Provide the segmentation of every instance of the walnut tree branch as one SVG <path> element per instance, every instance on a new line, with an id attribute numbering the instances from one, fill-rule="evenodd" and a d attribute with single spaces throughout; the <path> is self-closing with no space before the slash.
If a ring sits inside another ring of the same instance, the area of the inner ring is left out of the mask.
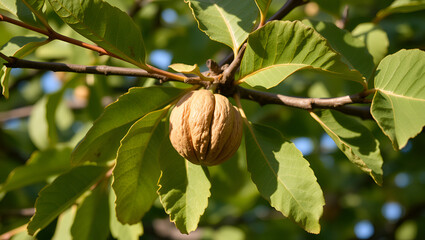
<path id="1" fill-rule="evenodd" d="M 139 63 L 134 61 L 130 61 L 123 58 L 113 53 L 108 51 L 101 47 L 80 41 L 76 39 L 65 36 L 56 32 L 51 29 L 48 30 L 32 26 L 23 22 L 10 18 L 4 15 L 0 14 L 0 22 L 2 21 L 10 23 L 47 36 L 51 40 L 59 40 L 78 46 L 97 52 L 101 55 L 105 55 L 131 63 L 137 66 L 141 67 Z M 185 81 L 186 77 L 176 74 L 159 69 L 150 65 L 146 64 L 148 68 L 147 70 L 152 73 L 166 76 L 166 77 L 174 79 L 180 81 Z"/>
<path id="2" fill-rule="evenodd" d="M 369 107 L 365 108 L 362 107 L 346 106 L 350 104 L 361 103 L 370 103 L 370 100 L 365 98 L 372 92 L 363 92 L 351 95 L 333 98 L 305 98 L 288 96 L 274 93 L 259 91 L 251 89 L 248 89 L 238 86 L 235 88 L 239 91 L 241 98 L 247 99 L 258 102 L 260 105 L 271 104 L 275 104 L 298 108 L 310 111 L 316 109 L 332 109 L 337 110 L 346 114 L 357 116 L 363 119 L 372 119 L 370 112 Z"/>
<path id="3" fill-rule="evenodd" d="M 162 82 L 171 81 L 177 80 L 169 76 L 162 74 L 148 72 L 145 70 L 137 68 L 129 68 L 108 66 L 104 65 L 90 66 L 84 65 L 70 64 L 51 62 L 42 62 L 32 61 L 10 57 L 9 57 L 11 61 L 4 64 L 10 68 L 23 68 L 32 69 L 47 70 L 57 72 L 70 72 L 91 74 L 108 75 L 130 76 L 137 77 L 148 77 L 157 79 Z M 191 84 L 198 84 L 206 86 L 210 84 L 210 82 L 201 81 L 198 77 L 184 77 L 184 82 Z"/>

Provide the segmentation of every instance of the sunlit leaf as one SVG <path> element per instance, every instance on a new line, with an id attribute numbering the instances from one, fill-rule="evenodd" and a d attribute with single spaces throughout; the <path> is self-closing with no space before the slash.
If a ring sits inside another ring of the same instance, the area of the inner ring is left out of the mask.
<path id="1" fill-rule="evenodd" d="M 203 31 L 213 40 L 223 43 L 232 48 L 235 55 L 236 55 L 241 44 L 245 41 L 249 34 L 253 29 L 254 22 L 258 14 L 258 10 L 254 2 L 255 1 L 239 0 L 232 1 L 224 0 L 185 0 L 189 5 L 195 18 L 198 22 L 199 28 Z"/>
<path id="2" fill-rule="evenodd" d="M 98 239 L 100 240 L 107 239 L 109 232 L 109 202 L 108 181 L 104 179 L 84 200 L 79 206 L 76 213 L 75 217 L 74 222 L 71 228 L 71 232 L 73 239 L 86 240 Z"/>
<path id="3" fill-rule="evenodd" d="M 40 26 L 40 25 L 37 21 L 37 17 L 36 17 L 22 0 L 0 0 L 0 9 L 6 10 L 8 12 L 12 14 L 22 21 L 33 26 Z"/>
<path id="4" fill-rule="evenodd" d="M 85 137 L 76 148 L 72 155 L 72 164 L 80 164 L 87 161 L 100 162 L 110 160 L 115 158 L 120 141 L 134 122 L 148 113 L 155 110 L 163 107 L 180 97 L 185 93 L 184 89 L 160 87 L 153 87 L 143 88 L 138 87 L 129 89 L 129 92 L 121 96 L 118 100 L 107 107 L 102 115 L 95 121 L 93 126 L 89 131 Z"/>
<path id="5" fill-rule="evenodd" d="M 425 1 L 423 0 L 395 0 L 390 6 L 386 8 L 381 10 L 378 12 L 375 20 L 376 22 L 382 19 L 391 14 L 398 13 L 407 13 L 411 12 L 418 11 L 425 9 Z"/>
<path id="6" fill-rule="evenodd" d="M 337 112 L 333 112 L 330 110 L 325 110 L 321 111 L 311 112 L 312 117 L 317 121 L 334 141 L 340 150 L 346 155 L 348 159 L 359 167 L 363 171 L 369 174 L 374 179 L 377 184 L 382 184 L 382 175 L 383 173 L 382 168 L 383 160 L 381 154 L 380 155 L 379 143 L 367 128 L 354 119 Z"/>
<path id="7" fill-rule="evenodd" d="M 365 44 L 369 52 L 373 57 L 374 64 L 378 66 L 379 62 L 388 54 L 389 41 L 388 37 L 385 31 L 382 30 L 379 26 L 372 23 L 362 23 L 357 26 L 352 32 L 353 36 L 363 41 Z"/>
<path id="8" fill-rule="evenodd" d="M 176 63 L 169 66 L 169 68 L 170 68 L 177 72 L 188 74 L 194 74 L 200 77 L 205 80 L 213 81 L 214 79 L 210 77 L 206 77 L 201 73 L 199 68 L 197 64 L 193 65 L 182 64 L 180 63 Z"/>
<path id="9" fill-rule="evenodd" d="M 122 224 L 117 218 L 115 210 L 115 205 L 116 197 L 114 193 L 114 191 L 110 191 L 109 197 L 110 215 L 110 227 L 111 235 L 115 238 L 119 240 L 139 240 L 139 238 L 143 233 L 143 227 L 141 223 L 140 221 L 136 224 L 131 225 L 127 224 Z"/>
<path id="10" fill-rule="evenodd" d="M 27 227 L 29 234 L 34 235 L 49 224 L 51 222 L 60 214 L 67 209 L 85 192 L 94 184 L 102 178 L 108 169 L 107 167 L 89 166 L 80 166 L 74 168 L 55 179 L 52 183 L 41 190 L 35 204 L 36 213 L 31 219 Z"/>
<path id="11" fill-rule="evenodd" d="M 66 82 L 59 91 L 42 97 L 33 107 L 29 120 L 29 127 L 28 131 L 31 139 L 38 149 L 45 149 L 54 147 L 58 140 L 58 128 L 60 123 L 64 124 L 64 120 L 69 122 L 65 125 L 69 125 L 70 120 L 72 125 L 73 114 L 69 110 L 63 98 L 66 90 L 73 86 L 79 81 L 77 77 Z"/>
<path id="12" fill-rule="evenodd" d="M 59 215 L 56 226 L 55 233 L 52 238 L 52 240 L 72 240 L 71 231 L 70 232 L 75 216 L 77 207 L 76 206 L 74 207 L 70 207 L 70 208 Z"/>
<path id="13" fill-rule="evenodd" d="M 116 204 L 116 208 L 117 216 L 120 222 L 132 224 L 137 223 L 150 208 L 153 202 L 158 196 L 156 192 L 158 188 L 157 183 L 160 175 L 159 162 L 158 164 L 159 147 L 166 136 L 165 131 L 165 124 L 160 122 L 163 119 L 168 111 L 168 107 L 148 114 L 136 122 L 130 129 L 126 135 L 122 140 L 118 152 L 114 174 L 114 180 L 113 187 L 117 197 Z"/>
<path id="14" fill-rule="evenodd" d="M 312 27 L 329 42 L 330 46 L 342 56 L 342 60 L 349 65 L 351 69 L 355 69 L 359 71 L 366 79 L 370 78 L 374 69 L 373 59 L 371 55 L 368 51 L 364 42 L 352 36 L 350 32 L 339 28 L 335 25 L 329 22 L 306 20 L 302 22 L 308 26 Z"/>
<path id="15" fill-rule="evenodd" d="M 161 145 L 160 154 L 160 165 L 162 173 L 158 185 L 160 187 L 158 191 L 161 202 L 166 212 L 170 215 L 170 219 L 182 233 L 188 233 L 196 229 L 200 218 L 208 205 L 208 199 L 210 196 L 210 189 L 211 185 L 203 169 L 200 165 L 195 165 L 184 159 L 175 151 L 171 145 L 170 141 L 166 138 Z"/>
<path id="16" fill-rule="evenodd" d="M 245 82 L 254 87 L 258 86 L 266 88 L 270 88 L 275 86 L 297 71 L 304 69 L 313 69 L 337 76 L 342 79 L 346 79 L 356 81 L 366 85 L 364 80 L 358 71 L 352 70 L 341 60 L 341 56 L 333 50 L 325 39 L 311 28 L 299 22 L 279 21 L 272 21 L 250 35 L 247 48 L 241 64 L 241 78 L 238 83 Z"/>
<path id="17" fill-rule="evenodd" d="M 52 176 L 60 174 L 71 168 L 70 161 L 71 148 L 64 148 L 62 149 L 49 149 L 45 151 L 37 152 L 33 153 L 29 160 L 27 162 L 25 166 L 22 166 L 15 169 L 10 173 L 5 183 L 0 186 L 0 192 L 6 192 L 20 188 L 39 182 L 43 181 Z"/>
<path id="18" fill-rule="evenodd" d="M 80 34 L 94 42 L 98 45 L 106 50 L 139 67 L 144 69 L 148 69 L 145 63 L 145 50 L 142 35 L 139 28 L 134 22 L 126 13 L 104 1 L 100 0 L 49 0 L 54 10 L 62 20 Z"/>
<path id="19" fill-rule="evenodd" d="M 280 132 L 272 128 L 261 125 L 253 124 L 245 128 L 245 137 L 247 156 L 248 170 L 251 174 L 251 178 L 256 185 L 260 193 L 274 208 L 293 220 L 310 233 L 320 233 L 320 228 L 319 219 L 323 212 L 324 200 L 323 193 L 312 170 L 309 166 L 309 162 L 303 157 L 300 151 L 296 148 L 294 144 L 283 138 Z"/>
<path id="20" fill-rule="evenodd" d="M 0 52 L 7 56 L 12 57 L 21 58 L 26 56 L 32 52 L 39 47 L 49 42 L 48 38 L 40 37 L 28 37 L 18 36 L 20 37 L 15 37 L 9 40 L 9 42 L 4 45 L 0 50 Z M 11 69 L 6 67 L 7 66 L 3 66 L 0 74 L 2 90 L 2 93 L 7 99 L 9 95 L 9 77 Z M 7 62 L 0 57 L 0 65 L 1 65 Z"/>
<path id="21" fill-rule="evenodd" d="M 421 132 L 425 124 L 425 52 L 417 50 L 402 50 L 383 59 L 376 70 L 375 83 L 376 92 L 373 99 L 371 112 L 378 124 L 384 132 L 392 141 L 394 148 L 399 149 L 403 148 L 407 143 L 408 139 L 414 137 Z"/>

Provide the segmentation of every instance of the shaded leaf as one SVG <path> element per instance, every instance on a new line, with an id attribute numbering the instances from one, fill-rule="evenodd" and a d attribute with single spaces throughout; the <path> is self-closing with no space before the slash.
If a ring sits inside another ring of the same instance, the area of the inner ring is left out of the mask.
<path id="1" fill-rule="evenodd" d="M 341 60 L 341 56 L 333 50 L 325 39 L 311 28 L 297 21 L 293 22 L 285 21 L 273 21 L 268 23 L 262 28 L 252 33 L 248 40 L 248 45 L 241 63 L 241 78 L 238 83 L 245 82 L 254 87 L 259 86 L 266 88 L 270 88 L 275 86 L 297 71 L 304 69 L 313 69 L 337 76 L 341 78 L 356 81 L 364 85 L 366 84 L 360 73 L 354 70 L 350 70 L 346 64 Z"/>
<path id="2" fill-rule="evenodd" d="M 352 32 L 353 36 L 363 41 L 365 44 L 369 52 L 373 56 L 373 60 L 376 67 L 379 63 L 388 53 L 389 41 L 388 37 L 385 31 L 382 30 L 379 26 L 372 23 L 363 23 L 356 26 L 356 27 Z"/>
<path id="3" fill-rule="evenodd" d="M 369 174 L 377 184 L 382 185 L 382 168 L 383 160 L 381 154 L 380 155 L 379 143 L 368 129 L 354 119 L 340 113 L 329 110 L 324 110 L 310 113 L 315 120 L 321 125 L 326 132 L 335 142 L 338 147 L 348 158 L 352 162 L 358 166 L 363 171 Z"/>
<path id="4" fill-rule="evenodd" d="M 254 22 L 257 17 L 258 11 L 254 1 L 239 0 L 235 1 L 221 0 L 185 0 L 189 5 L 196 20 L 198 21 L 199 29 L 203 31 L 213 40 L 223 43 L 232 48 L 235 55 L 237 55 L 238 50 L 241 45 L 246 39 L 254 26 Z"/>
<path id="5" fill-rule="evenodd" d="M 94 184 L 102 178 L 108 169 L 107 167 L 91 166 L 80 166 L 74 168 L 55 179 L 52 183 L 41 190 L 35 204 L 36 213 L 35 214 L 30 221 L 27 228 L 30 235 L 34 235 L 49 224 L 51 222 L 60 214 L 67 209 L 85 192 Z"/>
<path id="6" fill-rule="evenodd" d="M 49 42 L 48 38 L 40 37 L 31 37 L 17 36 L 19 37 L 14 37 L 7 42 L 2 48 L 0 52 L 7 56 L 12 56 L 17 58 L 21 58 L 26 56 L 39 47 Z M 1 77 L 2 94 L 8 99 L 9 93 L 9 77 L 11 69 L 6 67 L 7 66 L 2 66 L 1 73 L 0 77 Z M 0 65 L 6 63 L 1 57 L 0 59 Z"/>
<path id="7" fill-rule="evenodd" d="M 188 233 L 196 229 L 200 218 L 208 205 L 208 199 L 210 196 L 210 189 L 211 185 L 203 169 L 200 165 L 195 165 L 181 157 L 173 148 L 168 138 L 166 138 L 161 145 L 160 154 L 160 166 L 162 173 L 158 184 L 159 188 L 158 193 L 162 204 L 166 212 L 170 215 L 170 219 L 182 233 Z"/>
<path id="8" fill-rule="evenodd" d="M 165 131 L 165 124 L 160 121 L 167 115 L 168 108 L 152 112 L 140 119 L 132 126 L 126 135 L 122 140 L 118 152 L 114 174 L 113 188 L 116 194 L 116 207 L 117 217 L 120 222 L 132 224 L 139 222 L 145 213 L 150 209 L 152 204 L 157 197 L 157 183 L 160 175 L 159 162 L 158 164 L 159 147 L 166 136 Z"/>
<path id="9" fill-rule="evenodd" d="M 47 21 L 45 14 L 43 13 L 43 9 L 45 2 L 45 0 L 22 0 L 22 1 L 30 10 L 45 27 L 47 29 L 51 29 Z"/>
<path id="10" fill-rule="evenodd" d="M 71 120 L 72 124 L 72 112 L 69 114 L 68 108 L 63 100 L 63 96 L 66 90 L 73 86 L 77 82 L 78 78 L 75 78 L 66 82 L 59 91 L 48 95 L 43 96 L 34 106 L 31 113 L 29 120 L 29 135 L 32 141 L 37 147 L 39 149 L 45 149 L 54 147 L 58 140 L 58 135 L 57 128 L 60 124 L 65 122 L 57 120 Z"/>
<path id="11" fill-rule="evenodd" d="M 308 26 L 312 27 L 329 42 L 330 46 L 342 56 L 342 60 L 352 68 L 358 70 L 366 79 L 370 78 L 374 69 L 373 58 L 369 53 L 364 42 L 352 36 L 350 32 L 339 28 L 333 23 L 320 21 L 305 20 L 302 22 Z"/>
<path id="12" fill-rule="evenodd" d="M 106 50 L 143 69 L 148 69 L 145 63 L 145 50 L 142 35 L 139 28 L 129 16 L 124 12 L 117 8 L 112 6 L 108 3 L 101 0 L 49 0 L 54 10 L 62 20 L 79 33 Z"/>
<path id="13" fill-rule="evenodd" d="M 71 232 L 73 239 L 86 240 L 98 239 L 100 240 L 107 239 L 109 234 L 109 202 L 108 181 L 109 180 L 105 179 L 93 190 L 91 192 L 78 207 L 75 217 L 74 222 L 71 228 Z"/>
<path id="14" fill-rule="evenodd" d="M 98 162 L 103 162 L 109 160 L 114 159 L 121 140 L 133 123 L 140 118 L 150 112 L 163 107 L 180 97 L 185 93 L 184 89 L 160 87 L 151 87 L 145 88 L 137 87 L 129 89 L 129 92 L 123 95 L 115 102 L 109 105 L 101 116 L 95 121 L 93 126 L 86 135 L 85 137 L 76 148 L 72 154 L 71 162 L 74 164 L 80 164 L 87 161 Z"/>
<path id="15" fill-rule="evenodd" d="M 419 11 L 425 9 L 425 1 L 423 0 L 395 0 L 390 6 L 384 9 L 380 10 L 377 14 L 375 21 L 375 22 L 379 21 L 387 16 L 391 14 L 398 13 L 406 13 L 410 12 Z"/>
<path id="16" fill-rule="evenodd" d="M 309 162 L 303 157 L 300 151 L 296 148 L 294 144 L 283 138 L 280 132 L 272 128 L 262 125 L 252 124 L 245 129 L 245 136 L 247 156 L 248 170 L 261 195 L 270 202 L 271 206 L 293 220 L 310 233 L 320 233 L 320 228 L 319 219 L 323 212 L 324 199 L 322 191 L 312 170 L 309 166 Z"/>
<path id="17" fill-rule="evenodd" d="M 376 70 L 375 83 L 375 88 L 377 91 L 374 96 L 372 103 L 371 112 L 380 127 L 383 131 L 392 141 L 394 148 L 399 149 L 403 148 L 407 143 L 408 139 L 414 137 L 421 132 L 425 123 L 425 52 L 417 50 L 402 50 L 383 59 Z"/>
<path id="18" fill-rule="evenodd" d="M 119 240 L 138 240 L 139 238 L 143 233 L 143 227 L 140 221 L 136 224 L 130 225 L 126 224 L 122 224 L 117 218 L 115 211 L 115 205 L 116 197 L 114 193 L 114 191 L 110 191 L 109 197 L 110 215 L 110 227 L 111 235 L 115 238 Z"/>
<path id="19" fill-rule="evenodd" d="M 25 166 L 18 167 L 11 172 L 8 177 L 5 183 L 0 186 L 0 193 L 9 191 L 17 189 L 39 182 L 43 181 L 52 176 L 60 174 L 64 172 L 70 168 L 70 160 L 71 148 L 64 148 L 62 149 L 49 149 L 45 151 L 37 152 L 33 153 L 30 158 L 27 162 Z"/>
<path id="20" fill-rule="evenodd" d="M 36 17 L 22 0 L 0 0 L 0 9 L 6 10 L 8 12 L 12 14 L 22 21 L 33 26 L 40 26 L 40 25 L 37 21 L 37 17 Z"/>

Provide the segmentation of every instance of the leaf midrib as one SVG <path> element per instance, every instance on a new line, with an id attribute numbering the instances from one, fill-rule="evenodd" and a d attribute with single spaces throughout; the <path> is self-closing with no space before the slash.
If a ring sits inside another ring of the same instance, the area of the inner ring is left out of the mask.
<path id="1" fill-rule="evenodd" d="M 236 37 L 232 31 L 231 31 L 232 29 L 229 23 L 221 10 L 213 0 L 210 0 L 210 1 L 217 10 L 223 19 L 224 23 L 225 23 L 227 28 L 233 44 L 233 49 L 236 54 L 237 48 L 238 50 L 238 45 L 236 41 Z"/>
<path id="2" fill-rule="evenodd" d="M 377 88 L 377 90 L 386 95 L 395 97 L 397 98 L 401 98 L 414 101 L 425 102 L 425 99 L 410 97 L 412 96 L 406 96 L 396 93 L 395 93 L 392 91 L 390 91 L 382 89 Z"/>
<path id="3" fill-rule="evenodd" d="M 250 131 L 253 138 L 253 139 L 258 146 L 260 150 L 261 154 L 267 163 L 267 164 L 271 171 L 278 181 L 278 182 L 282 184 L 286 190 L 290 193 L 292 199 L 296 200 L 295 201 L 300 207 L 303 210 L 304 214 L 308 213 L 300 203 L 294 196 L 294 195 L 289 189 L 286 185 L 280 178 L 277 174 L 273 169 L 267 157 L 261 147 L 255 135 L 251 125 L 247 124 L 249 131 Z M 270 200 L 271 202 L 271 199 Z"/>

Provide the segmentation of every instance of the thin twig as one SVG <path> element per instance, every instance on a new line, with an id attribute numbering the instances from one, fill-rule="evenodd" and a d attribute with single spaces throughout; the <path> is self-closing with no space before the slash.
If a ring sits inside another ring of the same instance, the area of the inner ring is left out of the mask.
<path id="1" fill-rule="evenodd" d="M 336 24 L 337 27 L 341 29 L 345 29 L 348 21 L 349 7 L 348 5 L 345 5 L 342 15 L 341 19 L 337 20 L 335 24 Z"/>
<path id="2" fill-rule="evenodd" d="M 147 4 L 148 0 L 135 0 L 133 4 L 130 8 L 127 13 L 129 16 L 133 18 L 142 8 L 143 6 Z"/>
<path id="3" fill-rule="evenodd" d="M 56 39 L 64 41 L 69 43 L 95 51 L 102 55 L 108 55 L 116 58 L 121 59 L 121 58 L 112 53 L 111 53 L 100 47 L 80 41 L 60 34 L 56 32 L 50 32 L 47 30 L 41 28 L 35 27 L 25 23 L 8 17 L 1 14 L 0 15 L 0 21 L 3 21 L 8 22 L 13 24 L 47 36 L 52 40 Z"/>
<path id="4" fill-rule="evenodd" d="M 42 34 L 48 36 L 50 40 L 59 40 L 97 52 L 101 55 L 107 55 L 133 64 L 139 67 L 144 68 L 137 62 L 123 59 L 123 58 L 115 54 L 108 51 L 101 47 L 83 42 L 63 35 L 56 32 L 52 30 L 50 31 L 32 26 L 25 23 L 8 17 L 0 14 L 0 21 L 8 22 L 13 24 Z M 180 81 L 184 81 L 186 78 L 183 76 L 168 72 L 146 64 L 148 68 L 147 70 L 152 73 L 157 73 L 155 74 L 163 75 L 169 78 Z"/>
<path id="5" fill-rule="evenodd" d="M 91 74 L 108 75 L 132 76 L 137 77 L 148 77 L 157 79 L 162 82 L 171 81 L 181 81 L 192 84 L 198 84 L 206 86 L 210 84 L 205 81 L 201 81 L 199 77 L 185 77 L 184 75 L 172 74 L 168 74 L 168 72 L 162 70 L 158 70 L 159 73 L 152 73 L 142 69 L 136 68 L 131 68 L 117 67 L 102 65 L 92 66 L 72 64 L 59 63 L 51 62 L 42 62 L 32 61 L 21 59 L 15 58 L 11 58 L 11 62 L 4 64 L 10 68 L 23 68 L 32 69 L 47 70 L 57 72 L 70 72 Z M 179 79 L 178 79 L 174 76 L 179 76 Z"/>
<path id="6" fill-rule="evenodd" d="M 10 239 L 15 235 L 26 230 L 28 224 L 25 224 L 21 226 L 11 230 L 7 232 L 2 234 L 1 236 L 0 234 L 0 240 L 8 240 Z"/>
<path id="7" fill-rule="evenodd" d="M 44 70 L 48 70 L 56 72 L 67 72 L 86 73 L 90 74 L 111 75 L 131 76 L 140 77 L 150 77 L 165 81 L 171 80 L 168 77 L 154 73 L 150 73 L 145 70 L 136 68 L 128 68 L 108 66 L 104 65 L 92 66 L 72 64 L 59 63 L 53 62 L 40 62 L 32 61 L 21 59 L 13 58 L 13 61 L 5 64 L 8 68 L 24 68 Z"/>
<path id="8" fill-rule="evenodd" d="M 13 61 L 13 59 L 7 56 L 0 52 L 0 58 L 4 59 L 5 61 L 9 62 Z M 0 67 L 2 67 L 1 65 Z"/>
<path id="9" fill-rule="evenodd" d="M 243 55 L 245 51 L 247 44 L 245 44 L 247 43 L 243 44 L 238 53 L 238 54 L 231 63 L 223 72 L 223 76 L 221 82 L 221 83 L 225 85 L 229 85 L 233 84 L 234 78 L 235 73 L 239 67 L 241 63 Z"/>
<path id="10" fill-rule="evenodd" d="M 370 103 L 370 100 L 366 99 L 367 93 L 361 93 L 345 96 L 333 98 L 305 98 L 288 96 L 274 93 L 259 91 L 251 89 L 247 89 L 239 86 L 236 87 L 240 94 L 242 98 L 252 100 L 257 102 L 262 105 L 269 104 L 275 104 L 298 108 L 306 110 L 321 109 L 332 109 L 340 111 L 350 115 L 358 116 L 364 119 L 372 119 L 370 112 L 368 108 L 360 108 L 352 106 L 345 106 L 350 104 L 361 103 L 366 104 Z"/>
<path id="11" fill-rule="evenodd" d="M 299 6 L 301 6 L 309 2 L 308 0 L 288 0 L 284 5 L 284 6 L 277 11 L 274 15 L 267 20 L 267 22 L 273 21 L 274 20 L 278 20 L 282 19 L 286 16 L 294 9 Z"/>

